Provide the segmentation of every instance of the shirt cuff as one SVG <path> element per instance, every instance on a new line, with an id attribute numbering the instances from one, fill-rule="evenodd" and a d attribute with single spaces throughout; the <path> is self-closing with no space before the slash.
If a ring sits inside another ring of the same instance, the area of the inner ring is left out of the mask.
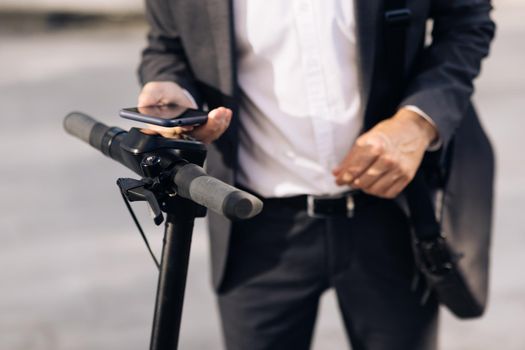
<path id="1" fill-rule="evenodd" d="M 429 115 L 423 111 L 418 107 L 413 105 L 407 105 L 402 107 L 405 108 L 411 111 L 416 113 L 423 118 L 437 129 L 437 127 L 435 123 Z M 440 138 L 438 134 L 438 137 L 428 146 L 427 151 L 436 151 L 441 148 L 441 147 L 443 143 L 441 137 Z"/>
<path id="2" fill-rule="evenodd" d="M 198 108 L 198 103 L 197 105 L 196 101 L 189 91 L 185 89 L 182 89 L 182 91 L 184 94 L 188 99 L 191 103 L 193 108 L 196 109 Z"/>

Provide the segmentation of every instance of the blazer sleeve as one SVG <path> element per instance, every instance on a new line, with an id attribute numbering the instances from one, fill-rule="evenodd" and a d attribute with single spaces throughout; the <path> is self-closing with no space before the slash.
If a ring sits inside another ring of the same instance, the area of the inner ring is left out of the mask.
<path id="1" fill-rule="evenodd" d="M 169 5 L 169 0 L 146 0 L 146 19 L 150 27 L 147 37 L 147 46 L 142 52 L 141 61 L 138 70 L 139 79 L 142 85 L 152 81 L 171 81 L 175 82 L 188 91 L 193 98 L 199 103 L 200 97 L 195 82 L 194 76 L 190 68 L 189 63 L 184 50 L 182 41 L 176 26 L 176 20 L 172 11 Z"/>
<path id="2" fill-rule="evenodd" d="M 489 15 L 492 8 L 490 0 L 436 0 L 432 2 L 431 17 L 434 21 L 434 25 L 432 33 L 432 43 L 424 51 L 416 66 L 415 74 L 413 74 L 401 105 L 415 105 L 431 117 L 438 129 L 441 140 L 446 144 L 450 139 L 467 110 L 474 89 L 473 81 L 480 71 L 482 59 L 488 55 L 490 43 L 494 35 L 495 25 Z"/>

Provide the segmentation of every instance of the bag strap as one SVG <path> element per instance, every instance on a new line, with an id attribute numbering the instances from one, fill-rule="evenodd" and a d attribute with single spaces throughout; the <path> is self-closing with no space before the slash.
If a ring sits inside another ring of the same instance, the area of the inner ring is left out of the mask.
<path id="1" fill-rule="evenodd" d="M 411 214 L 411 219 L 414 229 L 415 235 L 418 241 L 431 241 L 441 237 L 441 228 L 436 218 L 434 206 L 431 197 L 430 190 L 427 185 L 423 174 L 420 168 L 410 184 L 406 187 L 405 192 L 409 209 Z"/>
<path id="2" fill-rule="evenodd" d="M 407 6 L 407 0 L 386 0 L 384 17 L 385 23 L 385 46 L 387 62 L 387 71 L 391 84 L 391 90 L 395 92 L 392 97 L 395 104 L 397 104 L 405 88 L 405 64 L 407 28 L 412 16 L 411 10 Z M 430 241 L 439 238 L 441 234 L 440 226 L 436 219 L 434 207 L 430 192 L 421 168 L 421 166 L 411 183 L 405 188 L 405 193 L 407 200 L 416 237 L 418 241 Z"/>
<path id="3" fill-rule="evenodd" d="M 384 25 L 384 30 L 385 50 L 387 62 L 387 73 L 392 86 L 391 91 L 396 92 L 392 95 L 391 103 L 391 107 L 395 108 L 399 102 L 405 87 L 405 66 L 406 44 L 406 36 L 407 28 L 412 18 L 412 12 L 407 6 L 407 0 L 385 0 Z"/>

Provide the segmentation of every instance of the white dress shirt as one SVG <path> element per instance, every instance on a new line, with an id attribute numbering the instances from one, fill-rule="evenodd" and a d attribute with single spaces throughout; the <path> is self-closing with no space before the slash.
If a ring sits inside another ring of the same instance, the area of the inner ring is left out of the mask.
<path id="1" fill-rule="evenodd" d="M 235 31 L 237 46 L 238 76 L 241 93 L 240 110 L 240 138 L 238 183 L 266 197 L 279 197 L 300 194 L 329 195 L 345 191 L 349 188 L 336 185 L 332 170 L 344 157 L 350 149 L 362 127 L 361 98 L 358 87 L 357 54 L 353 0 L 234 0 Z"/>
<path id="2" fill-rule="evenodd" d="M 240 184 L 266 197 L 281 197 L 299 194 L 332 195 L 347 191 L 349 187 L 336 185 L 332 170 L 347 154 L 363 126 L 362 104 L 358 82 L 357 51 L 355 29 L 354 0 L 234 0 L 234 20 L 237 48 L 238 78 L 241 92 L 240 111 L 240 126 L 239 169 L 236 180 Z M 431 118 L 418 106 L 403 106 L 417 113 L 435 126 Z M 435 150 L 442 146 L 439 137 L 428 149 Z"/>

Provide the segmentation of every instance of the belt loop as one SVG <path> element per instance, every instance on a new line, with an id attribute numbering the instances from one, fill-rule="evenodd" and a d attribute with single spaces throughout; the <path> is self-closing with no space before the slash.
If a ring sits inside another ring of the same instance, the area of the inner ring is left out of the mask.
<path id="1" fill-rule="evenodd" d="M 351 218 L 352 217 L 354 216 L 355 210 L 355 201 L 353 196 L 352 193 L 348 193 L 346 197 L 346 201 L 347 217 Z"/>
<path id="2" fill-rule="evenodd" d="M 315 212 L 315 205 L 314 200 L 315 200 L 314 196 L 310 195 L 308 195 L 306 196 L 307 200 L 307 213 L 309 217 L 317 217 L 316 213 Z"/>

